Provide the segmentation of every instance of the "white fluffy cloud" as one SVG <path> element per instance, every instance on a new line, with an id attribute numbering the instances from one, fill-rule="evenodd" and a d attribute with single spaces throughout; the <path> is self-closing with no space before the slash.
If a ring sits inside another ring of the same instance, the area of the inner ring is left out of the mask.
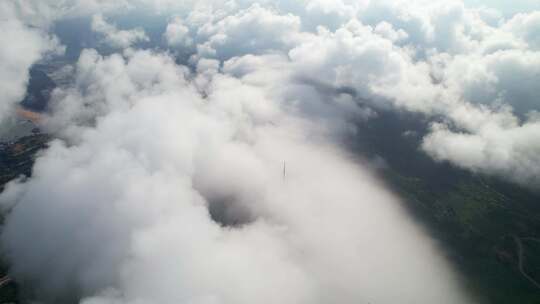
<path id="1" fill-rule="evenodd" d="M 58 41 L 39 28 L 29 26 L 17 13 L 18 6 L 9 1 L 0 3 L 0 36 L 0 40 L 3 42 L 0 50 L 0 90 L 2 93 L 0 97 L 0 124 L 9 117 L 13 115 L 13 106 L 24 98 L 29 77 L 30 66 L 43 57 L 46 53 L 60 51 Z"/>
<path id="2" fill-rule="evenodd" d="M 424 139 L 423 148 L 439 160 L 447 160 L 460 166 L 478 172 L 484 172 L 501 176 L 522 184 L 536 188 L 540 183 L 540 154 L 536 153 L 540 150 L 540 142 L 535 139 L 540 131 L 540 122 L 537 120 L 524 123 L 523 125 L 504 128 L 496 125 L 485 125 L 471 134 L 449 131 L 447 127 L 434 124 L 432 132 Z"/>
<path id="3" fill-rule="evenodd" d="M 505 25 L 507 29 L 515 33 L 519 37 L 533 49 L 538 51 L 540 48 L 540 11 L 536 11 L 536 12 L 528 14 L 519 14 L 515 16 Z"/>
<path id="4" fill-rule="evenodd" d="M 13 262 L 12 274 L 19 279 L 33 283 L 43 300 L 59 300 L 82 295 L 82 303 L 326 303 L 333 300 L 342 303 L 370 302 L 385 303 L 465 303 L 469 301 L 435 246 L 411 221 L 393 197 L 359 165 L 351 161 L 341 149 L 337 148 L 318 124 L 294 114 L 267 87 L 246 83 L 232 76 L 214 72 L 210 91 L 204 100 L 189 80 L 189 73 L 167 56 L 139 50 L 124 58 L 118 54 L 103 58 L 94 51 L 85 51 L 78 62 L 76 87 L 58 93 L 49 127 L 63 125 L 61 134 L 69 143 L 55 142 L 36 163 L 33 178 L 27 182 L 11 184 L 0 198 L 12 208 L 2 236 L 3 247 Z M 209 210 L 222 210 L 213 216 L 225 222 L 232 220 L 233 227 L 222 226 L 212 219 Z M 200 70 L 214 70 L 207 63 Z"/>
<path id="5" fill-rule="evenodd" d="M 298 39 L 297 34 L 300 28 L 300 19 L 296 16 L 289 14 L 282 15 L 256 4 L 248 8 L 237 13 L 226 17 L 216 22 L 208 22 L 198 29 L 198 39 L 205 41 L 198 45 L 199 53 L 203 56 L 216 56 L 220 58 L 229 58 L 236 56 L 247 54 L 257 54 L 273 52 L 282 50 L 295 43 Z"/>
<path id="6" fill-rule="evenodd" d="M 472 8 L 460 1 L 332 1 L 310 0 L 286 1 L 127 1 L 115 3 L 95 1 L 21 1 L 18 7 L 2 3 L 9 18 L 2 18 L 4 35 L 23 36 L 36 43 L 29 46 L 14 43 L 0 50 L 1 77 L 6 79 L 7 105 L 22 97 L 29 67 L 56 44 L 45 32 L 52 19 L 93 14 L 92 28 L 114 47 L 127 48 L 148 38 L 142 29 L 120 30 L 113 24 L 118 8 L 154 8 L 170 21 L 163 34 L 170 50 L 130 50 L 104 57 L 94 50 L 84 50 L 76 66 L 74 85 L 56 90 L 43 128 L 60 138 L 37 160 L 32 179 L 11 183 L 0 199 L 10 211 L 2 237 L 2 248 L 13 263 L 12 275 L 34 287 L 43 301 L 80 300 L 84 303 L 360 303 L 471 303 L 436 247 L 399 207 L 399 202 L 339 145 L 339 135 L 355 131 L 350 120 L 372 118 L 380 108 L 418 112 L 436 120 L 421 147 L 436 160 L 447 161 L 477 172 L 494 174 L 534 188 L 540 184 L 540 144 L 536 84 L 539 80 L 538 11 L 511 15 L 488 8 Z M 192 56 L 186 66 L 178 65 L 170 53 L 180 50 Z M 111 15 L 108 23 L 101 14 Z"/>
<path id="7" fill-rule="evenodd" d="M 189 47 L 193 45 L 193 40 L 189 34 L 190 31 L 188 27 L 185 26 L 181 18 L 177 17 L 167 25 L 165 37 L 169 46 L 176 48 L 183 47 Z"/>
<path id="8" fill-rule="evenodd" d="M 107 23 L 101 14 L 93 15 L 91 26 L 93 31 L 102 35 L 103 37 L 103 42 L 110 46 L 114 48 L 127 48 L 132 46 L 137 43 L 144 42 L 148 41 L 149 39 L 143 29 L 138 28 L 129 30 L 121 30 L 117 28 L 114 24 Z"/>

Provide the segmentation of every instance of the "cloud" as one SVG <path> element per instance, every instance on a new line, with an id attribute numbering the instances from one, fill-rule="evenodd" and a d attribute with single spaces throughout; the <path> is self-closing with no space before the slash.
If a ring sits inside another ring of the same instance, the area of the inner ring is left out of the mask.
<path id="1" fill-rule="evenodd" d="M 464 134 L 481 142 L 492 142 L 485 130 L 494 127 L 502 133 L 498 136 L 500 149 L 507 151 L 508 157 L 483 162 L 480 166 L 461 157 L 467 153 L 452 148 L 451 144 L 440 146 L 445 152 L 441 154 L 434 151 L 428 143 L 439 137 L 438 143 L 443 144 L 442 137 L 447 135 L 449 144 L 455 134 L 451 132 L 440 132 L 427 135 L 424 146 L 427 152 L 438 160 L 448 160 L 461 167 L 488 174 L 494 174 L 529 187 L 537 188 L 537 162 L 533 155 L 539 152 L 536 138 L 527 131 L 530 127 L 525 117 L 539 110 L 537 94 L 534 83 L 538 82 L 537 59 L 538 53 L 532 45 L 534 41 L 515 31 L 516 20 L 534 20 L 535 13 L 518 15 L 511 20 L 495 25 L 489 25 L 477 11 L 467 9 L 457 2 L 443 4 L 435 2 L 420 10 L 419 3 L 407 4 L 400 2 L 392 4 L 383 2 L 367 7 L 360 19 L 373 25 L 368 25 L 356 20 L 350 21 L 334 31 L 322 29 L 315 33 L 301 33 L 295 46 L 285 51 L 290 60 L 287 68 L 279 67 L 280 71 L 287 71 L 301 79 L 312 79 L 310 83 L 332 87 L 339 96 L 349 95 L 363 106 L 367 105 L 375 109 L 391 107 L 426 114 L 434 120 L 442 117 L 449 123 L 446 129 L 458 127 Z M 511 141 L 502 139 L 517 134 L 525 142 L 516 150 Z M 396 34 L 400 32 L 407 34 L 398 39 Z M 312 95 L 305 95 L 305 100 L 313 100 Z M 469 151 L 472 155 L 484 155 Z M 340 105 L 333 102 L 333 108 Z M 331 104 L 333 99 L 326 97 Z"/>
<path id="2" fill-rule="evenodd" d="M 505 105 L 511 106 L 517 114 L 522 116 L 531 111 L 540 109 L 538 94 L 534 87 L 540 79 L 540 52 L 528 50 L 512 49 L 498 51 L 492 54 L 461 56 L 455 58 L 448 65 L 446 70 L 447 84 L 452 87 L 468 100 L 477 104 L 492 105 L 496 106 Z"/>
<path id="3" fill-rule="evenodd" d="M 235 56 L 246 54 L 259 54 L 262 52 L 270 52 L 280 50 L 295 42 L 297 38 L 295 34 L 299 32 L 300 22 L 299 18 L 291 14 L 283 15 L 276 13 L 257 4 L 255 4 L 233 15 L 228 16 L 217 22 L 209 22 L 203 25 L 198 31 L 199 39 L 203 39 L 205 42 L 198 45 L 199 53 L 204 56 L 216 56 L 220 58 L 229 58 Z"/>
<path id="4" fill-rule="evenodd" d="M 201 66 L 199 72 L 210 71 L 212 79 L 205 98 L 191 82 L 192 74 L 168 55 L 136 50 L 125 57 L 118 55 L 103 57 L 93 51 L 85 51 L 78 62 L 76 82 L 73 87 L 57 93 L 49 123 L 50 128 L 60 125 L 59 134 L 67 142 L 57 141 L 37 160 L 31 180 L 10 184 L 1 199 L 12 208 L 2 235 L 2 245 L 13 264 L 12 274 L 23 282 L 29 282 L 45 302 L 82 298 L 82 303 L 253 303 L 325 303 L 329 301 L 393 303 L 397 300 L 412 303 L 465 303 L 469 301 L 436 246 L 408 217 L 395 197 L 385 190 L 361 165 L 354 162 L 314 122 L 294 114 L 268 89 L 216 71 L 210 63 Z M 221 214 L 210 214 L 217 206 L 225 211 Z M 283 162 L 287 168 L 283 176 Z"/>
<path id="5" fill-rule="evenodd" d="M 31 27 L 18 17 L 16 12 L 18 8 L 11 2 L 4 2 L 0 4 L 0 25 L 2 29 L 0 33 L 0 40 L 4 42 L 2 48 L 0 48 L 0 89 L 2 92 L 0 99 L 0 124 L 13 115 L 15 110 L 14 106 L 23 99 L 26 93 L 26 86 L 29 80 L 29 69 L 35 62 L 39 60 L 48 53 L 61 51 L 58 41 L 39 28 Z"/>
<path id="6" fill-rule="evenodd" d="M 33 64 L 50 55 L 59 55 L 63 53 L 64 49 L 57 37 L 48 32 L 56 20 L 70 16 L 76 16 L 94 11 L 107 11 L 119 8 L 123 4 L 119 2 L 114 5 L 109 4 L 105 1 L 96 0 L 86 1 L 73 0 L 65 1 L 45 1 L 25 0 L 23 1 L 5 1 L 0 4 L 0 25 L 3 29 L 0 34 L 0 39 L 4 42 L 0 52 L 0 89 L 3 93 L 0 99 L 0 124 L 5 124 L 7 119 L 13 120 L 15 107 L 24 97 L 29 79 L 29 70 Z"/>
<path id="7" fill-rule="evenodd" d="M 508 1 L 500 0 L 492 0 L 488 1 L 482 0 L 465 0 L 465 5 L 472 7 L 490 7 L 499 11 L 507 17 L 511 17 L 518 13 L 526 13 L 532 11 L 537 10 L 540 4 L 540 0 L 517 0 L 510 3 Z"/>
<path id="8" fill-rule="evenodd" d="M 74 68 L 74 81 L 55 91 L 42 127 L 59 138 L 37 159 L 32 179 L 12 182 L 0 196 L 3 207 L 10 210 L 1 239 L 2 249 L 12 263 L 11 274 L 33 288 L 42 302 L 77 301 L 84 303 L 397 303 L 472 303 L 439 249 L 400 207 L 400 202 L 374 178 L 365 166 L 353 160 L 341 140 L 348 132 L 357 132 L 354 122 L 360 119 L 369 121 L 380 109 L 423 113 L 433 125 L 420 147 L 437 161 L 446 161 L 476 172 L 493 174 L 533 188 L 539 186 L 540 153 L 537 94 L 538 50 L 535 40 L 537 12 L 526 12 L 508 18 L 506 13 L 484 8 L 471 8 L 460 1 L 202 1 L 140 1 L 111 3 L 104 1 L 68 1 L 60 3 L 27 1 L 18 9 L 4 3 L 9 18 L 2 18 L 8 33 L 43 43 L 24 47 L 15 43 L 0 51 L 15 67 L 2 68 L 17 75 L 8 77 L 13 101 L 23 94 L 28 68 L 57 43 L 45 33 L 55 19 L 92 14 L 92 26 L 113 48 L 128 49 L 104 57 L 95 50 L 84 50 Z M 113 23 L 120 9 L 149 9 L 169 21 L 163 34 L 169 49 L 139 50 L 135 44 L 148 39 L 143 29 L 119 30 Z M 180 50 L 192 57 L 181 64 L 172 56 Z M 30 53 L 18 58 L 18 46 Z"/>
<path id="9" fill-rule="evenodd" d="M 515 33 L 519 37 L 526 43 L 528 44 L 530 48 L 537 51 L 540 50 L 540 10 L 529 14 L 523 13 L 516 15 L 504 26 L 509 30 Z"/>
<path id="10" fill-rule="evenodd" d="M 92 30 L 97 33 L 103 35 L 103 42 L 114 48 L 127 48 L 132 46 L 137 43 L 150 41 L 149 39 L 143 30 L 139 28 L 135 29 L 127 30 L 119 30 L 115 25 L 107 23 L 102 15 L 98 14 L 93 16 L 91 26 Z"/>
<path id="11" fill-rule="evenodd" d="M 444 160 L 474 171 L 496 175 L 535 189 L 540 183 L 540 159 L 537 152 L 540 147 L 540 142 L 534 137 L 540 130 L 540 125 L 538 119 L 532 119 L 520 125 L 508 126 L 502 126 L 494 124 L 486 124 L 471 133 L 450 131 L 445 125 L 433 124 L 432 131 L 423 141 L 423 149 L 438 160 Z"/>
<path id="12" fill-rule="evenodd" d="M 466 119 L 475 115 L 455 116 L 465 108 L 474 108 L 472 112 L 482 115 L 484 107 L 503 112 L 510 106 L 518 118 L 523 119 L 529 112 L 538 110 L 534 83 L 538 75 L 536 60 L 538 55 L 535 39 L 537 12 L 525 10 L 517 14 L 462 1 L 419 1 L 402 1 L 352 2 L 300 1 L 271 3 L 247 1 L 220 3 L 213 1 L 183 3 L 143 1 L 135 5 L 143 5 L 173 15 L 164 35 L 171 49 L 192 56 L 190 64 L 196 67 L 198 60 L 217 59 L 223 64 L 230 59 L 244 56 L 252 61 L 261 59 L 265 66 L 249 73 L 249 78 L 276 75 L 281 84 L 286 82 L 283 89 L 304 106 L 323 115 L 327 111 L 334 117 L 340 112 L 347 116 L 354 112 L 368 118 L 374 111 L 366 108 L 366 104 L 375 109 L 392 107 L 426 114 L 433 117 L 446 117 L 451 123 L 474 134 L 480 132 L 469 127 L 478 123 Z M 323 86 L 341 94 L 336 98 L 321 94 Z M 308 102 L 312 99 L 329 98 L 329 106 Z M 279 63 L 269 63 L 269 58 L 277 59 Z M 354 104 L 361 105 L 353 112 Z M 236 60 L 237 64 L 248 60 Z M 479 120 L 490 119 L 488 115 Z M 306 85 L 306 80 L 313 85 Z"/>
<path id="13" fill-rule="evenodd" d="M 175 48 L 182 47 L 190 47 L 193 43 L 193 41 L 189 34 L 189 28 L 185 26 L 181 18 L 177 17 L 167 25 L 165 34 L 164 34 L 167 41 L 168 45 Z"/>

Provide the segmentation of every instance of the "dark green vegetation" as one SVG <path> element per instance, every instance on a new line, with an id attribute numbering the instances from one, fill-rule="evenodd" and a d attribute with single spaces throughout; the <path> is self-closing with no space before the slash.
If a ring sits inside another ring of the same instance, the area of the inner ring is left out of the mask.
<path id="1" fill-rule="evenodd" d="M 371 120 L 367 123 L 359 123 L 359 134 L 352 141 L 352 148 L 364 155 L 383 158 L 385 165 L 380 171 L 381 175 L 391 187 L 405 200 L 406 206 L 417 219 L 424 224 L 435 239 L 439 241 L 449 254 L 448 258 L 464 275 L 465 285 L 484 302 L 499 304 L 540 304 L 540 289 L 525 276 L 540 282 L 540 194 L 502 181 L 498 179 L 464 171 L 445 163 L 436 163 L 426 155 L 419 151 L 421 137 L 415 134 L 425 134 L 427 125 L 421 117 L 413 117 L 409 114 L 381 113 L 378 118 Z M 522 267 L 520 272 L 520 256 L 519 241 L 522 247 L 521 259 Z M 413 131 L 404 135 L 403 130 Z"/>
<path id="2" fill-rule="evenodd" d="M 49 138 L 47 135 L 41 134 L 36 134 L 24 137 L 23 137 L 12 143 L 0 143 L 0 190 L 3 190 L 4 185 L 11 180 L 20 177 L 29 176 L 31 173 L 34 160 L 36 155 L 41 149 L 45 148 Z"/>
<path id="3" fill-rule="evenodd" d="M 16 283 L 14 282 L 10 282 L 0 287 L 0 303 L 4 304 L 5 303 L 21 303 L 19 294 L 19 290 Z M 7 274 L 8 267 L 9 266 L 4 263 L 0 263 L 0 276 L 3 277 Z"/>

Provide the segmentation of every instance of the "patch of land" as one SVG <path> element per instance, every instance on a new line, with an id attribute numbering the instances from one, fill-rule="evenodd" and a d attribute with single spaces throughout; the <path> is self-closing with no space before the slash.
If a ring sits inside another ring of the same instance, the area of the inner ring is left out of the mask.
<path id="1" fill-rule="evenodd" d="M 351 141 L 351 148 L 359 154 L 378 159 L 383 164 L 378 171 L 380 175 L 395 192 L 404 199 L 405 206 L 411 213 L 442 246 L 448 254 L 448 258 L 462 274 L 464 283 L 469 290 L 487 303 L 502 304 L 540 304 L 540 289 L 535 282 L 540 282 L 540 242 L 534 241 L 540 239 L 540 193 L 509 183 L 497 178 L 472 173 L 452 166 L 446 163 L 437 163 L 419 150 L 421 134 L 425 134 L 427 126 L 421 117 L 414 117 L 408 114 L 380 113 L 379 117 L 364 124 L 359 122 L 359 132 Z M 362 128 L 370 129 L 362 133 Z"/>

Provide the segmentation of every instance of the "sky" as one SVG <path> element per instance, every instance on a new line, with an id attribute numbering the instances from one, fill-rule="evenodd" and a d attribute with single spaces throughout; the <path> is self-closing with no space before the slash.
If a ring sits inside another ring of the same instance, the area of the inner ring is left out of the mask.
<path id="1" fill-rule="evenodd" d="M 358 131 L 355 121 L 373 119 L 380 110 L 421 114 L 430 123 L 417 152 L 473 172 L 495 176 L 533 190 L 540 188 L 540 106 L 537 85 L 540 81 L 540 2 L 516 0 L 511 8 L 504 1 L 334 1 L 318 0 L 270 1 L 72 0 L 56 1 L 12 0 L 0 2 L 0 39 L 5 42 L 0 51 L 0 125 L 13 118 L 25 94 L 31 66 L 61 58 L 72 42 L 61 39 L 58 24 L 81 19 L 98 43 L 84 45 L 77 59 L 56 71 L 70 79 L 54 90 L 39 127 L 56 138 L 36 161 L 32 178 L 11 182 L 0 196 L 1 207 L 9 212 L 0 240 L 0 249 L 11 260 L 11 276 L 33 288 L 40 302 L 74 301 L 91 304 L 119 303 L 479 303 L 461 284 L 460 276 L 447 261 L 444 250 L 404 211 L 400 201 L 342 141 Z M 122 21 L 143 11 L 148 20 L 159 20 L 164 25 L 155 42 L 156 29 L 134 17 L 127 24 Z"/>

